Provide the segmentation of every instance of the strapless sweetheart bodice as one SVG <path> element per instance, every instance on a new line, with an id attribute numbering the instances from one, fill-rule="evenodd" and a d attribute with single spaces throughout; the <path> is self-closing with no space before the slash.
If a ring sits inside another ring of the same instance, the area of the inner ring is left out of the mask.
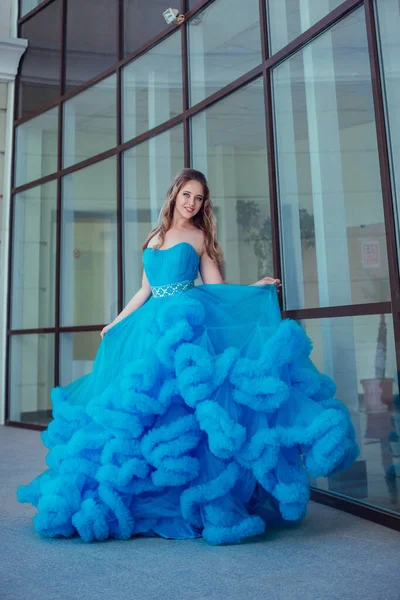
<path id="1" fill-rule="evenodd" d="M 151 286 L 163 286 L 169 284 L 185 281 L 191 281 L 195 280 L 198 274 L 200 259 L 194 247 L 189 242 L 180 242 L 166 249 L 160 249 L 146 248 L 143 254 L 143 263 L 147 278 Z"/>

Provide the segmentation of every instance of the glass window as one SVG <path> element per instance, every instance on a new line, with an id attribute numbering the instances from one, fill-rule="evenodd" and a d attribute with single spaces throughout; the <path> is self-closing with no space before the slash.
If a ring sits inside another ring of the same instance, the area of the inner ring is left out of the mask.
<path id="1" fill-rule="evenodd" d="M 67 101 L 64 106 L 63 161 L 63 167 L 65 168 L 91 157 L 116 146 L 116 76 L 114 75 L 105 79 Z"/>
<path id="2" fill-rule="evenodd" d="M 270 55 L 275 53 L 312 26 L 341 4 L 344 0 L 302 0 L 300 3 L 299 0 L 266 0 L 267 12 L 267 20 L 269 37 Z"/>
<path id="3" fill-rule="evenodd" d="M 51 407 L 50 392 L 54 384 L 54 334 L 25 334 L 11 336 L 10 351 L 10 411 L 9 420 L 46 425 L 51 418 Z"/>
<path id="4" fill-rule="evenodd" d="M 278 176 L 283 262 L 283 287 L 287 309 L 357 304 L 386 301 L 390 299 L 386 244 L 381 188 L 364 12 L 361 7 L 273 70 L 273 76 Z"/>
<path id="5" fill-rule="evenodd" d="M 242 1 L 237 0 L 217 0 L 197 14 L 188 23 L 189 58 L 190 80 L 190 103 L 194 105 L 236 79 L 261 63 L 261 47 L 259 13 L 259 0 L 247 0 L 245 8 Z"/>
<path id="6" fill-rule="evenodd" d="M 360 450 L 360 456 L 356 462 L 349 470 L 310 482 L 319 488 L 344 495 L 387 510 L 399 511 L 400 505 L 396 492 L 396 476 L 400 468 L 400 423 L 398 402 L 394 402 L 398 395 L 398 385 L 392 315 L 386 314 L 338 318 L 307 320 L 302 323 L 307 333 L 312 340 L 314 348 L 311 358 L 318 369 L 334 379 L 337 386 L 337 396 L 349 409 L 355 429 Z"/>
<path id="7" fill-rule="evenodd" d="M 61 0 L 56 0 L 49 4 L 22 25 L 20 37 L 29 40 L 28 46 L 22 58 L 19 83 L 18 106 L 18 115 L 24 117 L 37 111 L 55 101 L 60 95 L 60 62 L 61 40 Z"/>
<path id="8" fill-rule="evenodd" d="M 113 66 L 117 60 L 117 16 L 118 2 L 83 2 L 79 0 L 67 0 L 67 29 L 66 52 L 66 89 L 70 90 L 88 81 L 95 76 Z"/>
<path id="9" fill-rule="evenodd" d="M 182 75 L 181 52 L 181 40 L 180 31 L 173 34 L 127 66 L 123 71 L 123 116 L 124 120 L 123 133 L 124 142 L 131 139 L 181 113 L 183 109 L 182 100 Z"/>
<path id="10" fill-rule="evenodd" d="M 75 332 L 61 333 L 60 338 L 60 385 L 65 386 L 92 371 L 94 361 L 101 339 L 99 331 L 92 331 L 88 332 Z"/>
<path id="11" fill-rule="evenodd" d="M 124 261 L 125 277 L 124 295 L 125 305 L 141 286 L 143 268 L 141 248 L 149 232 L 157 225 L 159 213 L 165 199 L 166 193 L 176 173 L 182 169 L 184 164 L 183 127 L 179 125 L 130 149 L 124 153 L 123 171 L 124 201 L 124 247 L 125 257 Z"/>
<path id="12" fill-rule="evenodd" d="M 163 0 L 124 0 L 124 47 L 125 55 L 137 50 L 147 42 L 169 27 L 163 17 L 163 12 L 168 8 L 168 4 Z"/>
<path id="13" fill-rule="evenodd" d="M 211 196 L 217 219 L 218 238 L 225 255 L 225 277 L 229 282 L 247 284 L 252 283 L 261 277 L 273 274 L 266 145 L 264 95 L 262 79 L 259 79 L 193 117 L 191 125 L 192 141 L 192 166 L 206 174 L 210 186 Z"/>
<path id="14" fill-rule="evenodd" d="M 58 108 L 54 108 L 19 125 L 16 130 L 16 148 L 15 185 L 19 186 L 31 181 L 41 178 L 57 171 L 58 127 Z"/>
<path id="15" fill-rule="evenodd" d="M 89 325 L 109 323 L 117 314 L 117 252 L 116 229 L 116 161 L 113 157 L 63 177 L 62 189 L 63 197 L 62 220 L 62 268 L 61 319 L 63 325 Z"/>
<path id="16" fill-rule="evenodd" d="M 14 197 L 13 243 L 12 312 L 12 329 L 28 329 L 50 327 L 54 326 L 55 312 L 54 296 L 55 288 L 56 216 L 57 181 L 52 181 L 41 186 L 35 187 L 20 193 Z"/>
<path id="17" fill-rule="evenodd" d="M 20 0 L 20 18 L 25 15 L 32 10 L 42 2 L 42 0 Z"/>
<path id="18" fill-rule="evenodd" d="M 398 0 L 377 0 L 376 5 L 376 10 L 378 26 L 378 38 L 380 45 L 383 87 L 387 118 L 388 138 L 391 155 L 391 165 L 398 243 L 400 250 L 400 145 L 398 141 L 398 132 L 400 128 L 400 107 L 399 103 L 400 93 L 400 75 L 398 67 L 400 56 L 400 41 L 398 33 L 400 28 L 400 13 Z"/>

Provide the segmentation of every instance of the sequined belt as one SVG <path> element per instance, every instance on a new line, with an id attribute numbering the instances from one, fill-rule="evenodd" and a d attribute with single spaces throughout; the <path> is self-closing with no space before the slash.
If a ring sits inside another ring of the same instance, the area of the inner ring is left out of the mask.
<path id="1" fill-rule="evenodd" d="M 164 285 L 150 287 L 154 297 L 160 298 L 165 297 L 172 296 L 183 293 L 190 289 L 194 287 L 194 280 L 184 280 L 176 283 L 172 283 Z"/>

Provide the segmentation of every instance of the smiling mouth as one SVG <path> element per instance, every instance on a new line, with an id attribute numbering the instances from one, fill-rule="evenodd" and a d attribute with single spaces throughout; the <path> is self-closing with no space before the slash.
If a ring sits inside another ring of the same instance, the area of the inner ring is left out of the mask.
<path id="1" fill-rule="evenodd" d="M 192 213 L 194 210 L 195 209 L 184 207 L 187 211 Z"/>

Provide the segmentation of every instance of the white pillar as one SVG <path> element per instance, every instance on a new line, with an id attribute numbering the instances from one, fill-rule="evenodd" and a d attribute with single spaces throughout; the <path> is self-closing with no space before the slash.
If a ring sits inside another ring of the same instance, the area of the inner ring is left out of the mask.
<path id="1" fill-rule="evenodd" d="M 10 230 L 11 176 L 13 128 L 13 112 L 15 88 L 14 81 L 20 59 L 26 48 L 27 42 L 21 39 L 0 37 L 0 83 L 8 83 L 7 95 L 5 128 L 4 176 L 2 193 L 3 197 L 0 208 L 2 212 L 0 238 L 0 359 L 0 425 L 4 424 L 5 412 L 5 381 L 6 377 L 5 366 L 5 359 L 7 335 L 7 294 L 8 288 L 7 284 L 9 275 L 8 267 Z M 11 35 L 16 35 L 17 3 L 13 0 L 8 14 L 11 18 L 9 29 Z M 5 4 L 1 3 L 4 9 Z"/>

